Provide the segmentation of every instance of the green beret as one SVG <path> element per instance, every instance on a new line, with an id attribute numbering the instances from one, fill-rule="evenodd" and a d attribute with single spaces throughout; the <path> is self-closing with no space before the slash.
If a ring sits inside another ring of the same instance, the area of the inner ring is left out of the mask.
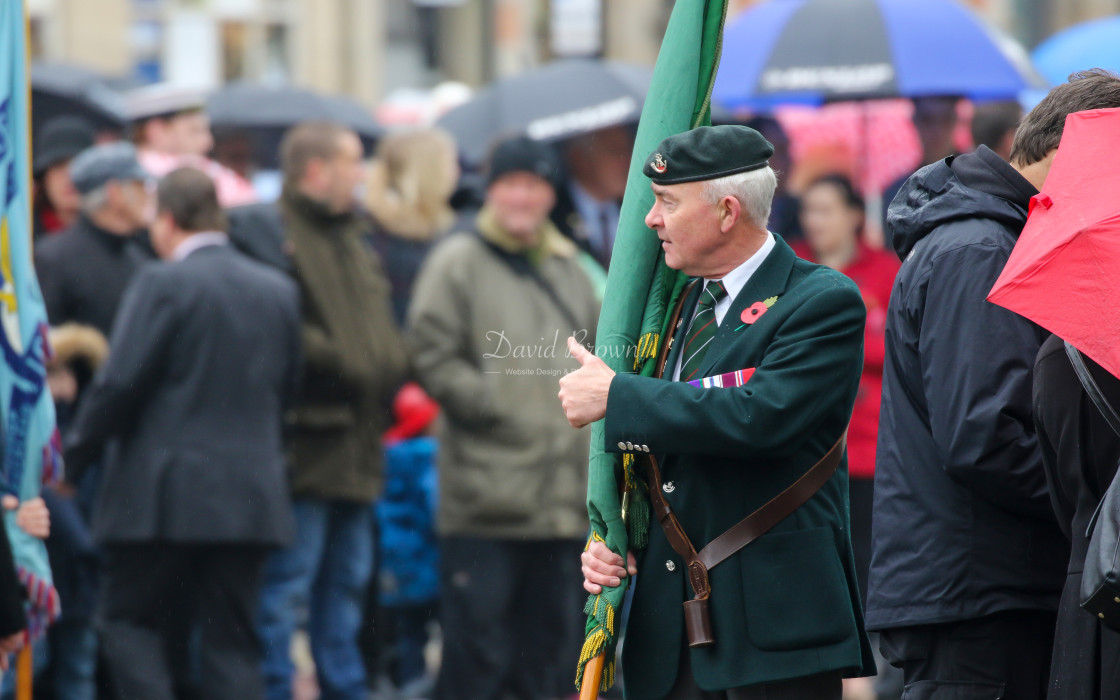
<path id="1" fill-rule="evenodd" d="M 722 125 L 711 127 L 700 127 L 665 138 L 646 160 L 643 172 L 652 182 L 662 185 L 668 185 L 719 178 L 741 172 L 759 169 L 768 166 L 770 157 L 774 154 L 774 147 L 756 130 L 740 125 Z"/>

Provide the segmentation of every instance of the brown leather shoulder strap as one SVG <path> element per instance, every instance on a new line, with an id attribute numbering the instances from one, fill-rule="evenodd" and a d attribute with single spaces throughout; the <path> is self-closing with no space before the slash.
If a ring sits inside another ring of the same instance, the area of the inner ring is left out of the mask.
<path id="1" fill-rule="evenodd" d="M 664 366 L 675 337 L 677 329 L 681 322 L 681 317 L 685 303 L 700 278 L 688 282 L 681 292 L 667 327 L 665 342 L 662 343 L 655 368 L 654 377 L 661 378 L 664 372 Z"/>
<path id="2" fill-rule="evenodd" d="M 838 466 L 844 452 L 846 434 L 841 436 L 828 452 L 800 478 L 768 502 L 710 542 L 698 554 L 661 491 L 661 472 L 655 455 L 648 455 L 647 477 L 652 509 L 674 551 L 688 562 L 696 560 L 703 564 L 705 569 L 710 569 L 752 542 L 809 500 L 831 477 Z"/>
<path id="3" fill-rule="evenodd" d="M 757 510 L 710 542 L 698 553 L 697 559 L 709 570 L 752 542 L 809 500 L 833 475 L 843 455 L 846 435 L 842 435 L 832 447 L 828 453 L 795 482 Z"/>

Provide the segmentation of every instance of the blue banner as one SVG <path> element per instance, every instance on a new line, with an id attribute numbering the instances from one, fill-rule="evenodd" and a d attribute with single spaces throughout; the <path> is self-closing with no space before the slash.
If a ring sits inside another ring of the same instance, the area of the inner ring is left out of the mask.
<path id="1" fill-rule="evenodd" d="M 0 366 L 0 421 L 4 441 L 2 489 L 24 501 L 38 497 L 43 483 L 58 462 L 58 444 L 53 401 L 46 387 L 46 362 L 49 355 L 46 312 L 32 262 L 29 102 L 26 11 L 24 2 L 13 0 L 0 3 L 0 150 L 0 336 L 3 357 Z M 59 613 L 58 598 L 53 586 L 45 544 L 17 527 L 14 512 L 5 512 L 5 523 L 19 574 L 30 594 L 30 633 L 36 637 Z"/>

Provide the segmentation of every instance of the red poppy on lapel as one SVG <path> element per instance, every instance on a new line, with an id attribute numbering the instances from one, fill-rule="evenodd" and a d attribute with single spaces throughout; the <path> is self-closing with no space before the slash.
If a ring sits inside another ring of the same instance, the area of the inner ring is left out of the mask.
<path id="1" fill-rule="evenodd" d="M 774 296 L 763 301 L 759 301 L 744 309 L 740 317 L 742 322 L 747 325 L 752 324 L 756 321 L 777 301 L 778 297 Z"/>

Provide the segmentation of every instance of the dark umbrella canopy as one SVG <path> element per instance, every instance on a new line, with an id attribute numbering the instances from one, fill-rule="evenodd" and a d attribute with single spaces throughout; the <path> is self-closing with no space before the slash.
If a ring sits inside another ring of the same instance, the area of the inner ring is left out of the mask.
<path id="1" fill-rule="evenodd" d="M 62 63 L 35 63 L 30 67 L 33 130 L 54 118 L 65 115 L 82 117 L 99 130 L 123 130 L 128 123 L 123 98 L 108 85 L 105 77 L 87 69 Z"/>
<path id="2" fill-rule="evenodd" d="M 482 89 L 472 100 L 449 112 L 439 120 L 439 125 L 454 136 L 465 159 L 475 165 L 484 159 L 493 141 L 501 137 L 526 134 L 537 140 L 554 141 L 615 125 L 637 122 L 652 73 L 648 68 L 611 61 L 574 59 L 553 62 L 541 68 L 501 80 Z"/>
<path id="3" fill-rule="evenodd" d="M 906 96 L 957 95 L 978 99 L 1015 98 L 1022 89 L 1042 85 L 1024 50 L 1013 41 L 982 22 L 973 12 L 955 0 L 766 0 L 743 13 L 726 28 L 723 56 L 712 98 L 728 107 L 763 102 L 798 101 L 809 102 Z"/>
<path id="4" fill-rule="evenodd" d="M 222 88 L 213 93 L 207 101 L 207 111 L 216 134 L 235 132 L 244 132 L 252 142 L 254 159 L 259 167 L 272 168 L 277 166 L 279 145 L 284 133 L 291 127 L 301 123 L 326 121 L 338 123 L 355 131 L 362 140 L 367 154 L 371 153 L 373 145 L 383 132 L 370 111 L 357 102 L 346 97 L 322 95 L 311 91 L 293 87 L 275 87 L 245 83 L 235 83 Z"/>

